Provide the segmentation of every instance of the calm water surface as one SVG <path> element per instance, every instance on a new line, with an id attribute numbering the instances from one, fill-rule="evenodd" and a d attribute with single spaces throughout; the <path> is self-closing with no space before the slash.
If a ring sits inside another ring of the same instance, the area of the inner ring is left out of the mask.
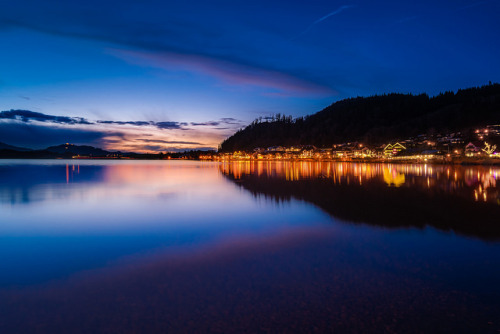
<path id="1" fill-rule="evenodd" d="M 416 333 L 444 332 L 465 333 L 500 333 L 500 202 L 499 167 L 481 167 L 298 162 L 243 162 L 223 163 L 176 161 L 0 160 L 0 333 L 48 333 L 303 332 Z"/>

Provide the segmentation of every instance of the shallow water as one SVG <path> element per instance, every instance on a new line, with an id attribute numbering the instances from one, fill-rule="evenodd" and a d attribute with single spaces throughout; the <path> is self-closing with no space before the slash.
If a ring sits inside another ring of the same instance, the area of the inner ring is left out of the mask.
<path id="1" fill-rule="evenodd" d="M 364 164 L 305 162 L 235 162 L 63 160 L 0 160 L 0 333 L 111 332 L 329 332 L 461 332 L 496 333 L 500 328 L 500 201 L 498 180 L 500 169 L 487 167 Z"/>

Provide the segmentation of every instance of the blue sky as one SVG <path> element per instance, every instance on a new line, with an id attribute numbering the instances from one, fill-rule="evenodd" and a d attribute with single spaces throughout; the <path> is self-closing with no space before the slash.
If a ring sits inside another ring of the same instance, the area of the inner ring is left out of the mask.
<path id="1" fill-rule="evenodd" d="M 0 115 L 0 141 L 15 145 L 39 147 L 67 142 L 138 151 L 164 151 L 216 147 L 220 141 L 258 117 L 278 113 L 300 116 L 313 113 L 340 99 L 393 92 L 434 94 L 500 81 L 500 47 L 498 41 L 500 26 L 500 1 L 421 1 L 414 3 L 395 1 L 209 1 L 170 2 L 162 0 L 132 1 L 48 1 L 19 0 L 0 3 L 0 112 L 14 110 L 30 111 L 46 115 L 84 118 L 86 122 L 56 122 L 50 118 Z M 175 124 L 179 126 L 162 127 L 157 124 Z"/>

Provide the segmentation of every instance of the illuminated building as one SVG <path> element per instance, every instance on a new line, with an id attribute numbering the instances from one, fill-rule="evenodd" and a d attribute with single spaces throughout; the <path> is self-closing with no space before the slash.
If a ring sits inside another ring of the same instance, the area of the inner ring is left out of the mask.
<path id="1" fill-rule="evenodd" d="M 388 144 L 383 150 L 384 156 L 389 157 L 393 156 L 399 153 L 400 151 L 405 150 L 407 148 L 398 142 L 394 143 L 396 144 Z"/>
<path id="2" fill-rule="evenodd" d="M 473 157 L 477 156 L 482 155 L 482 151 L 481 150 L 480 145 L 478 142 L 472 143 L 474 142 L 469 142 L 465 147 L 465 155 L 468 157 Z"/>

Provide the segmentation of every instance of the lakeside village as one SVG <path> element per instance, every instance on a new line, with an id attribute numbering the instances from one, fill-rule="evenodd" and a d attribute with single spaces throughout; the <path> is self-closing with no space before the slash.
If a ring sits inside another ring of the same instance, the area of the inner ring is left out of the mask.
<path id="1" fill-rule="evenodd" d="M 404 140 L 385 144 L 378 146 L 373 146 L 367 143 L 353 142 L 337 144 L 327 148 L 318 148 L 310 145 L 295 147 L 285 147 L 279 146 L 264 148 L 255 148 L 252 152 L 238 151 L 231 153 L 215 153 L 198 156 L 203 160 L 216 160 L 220 161 L 229 160 L 319 160 L 373 162 L 382 162 L 386 161 L 397 162 L 446 163 L 469 163 L 500 164 L 500 139 L 500 125 L 489 125 L 480 129 L 476 129 L 472 135 L 465 136 L 460 132 L 447 134 L 421 135 Z"/>

